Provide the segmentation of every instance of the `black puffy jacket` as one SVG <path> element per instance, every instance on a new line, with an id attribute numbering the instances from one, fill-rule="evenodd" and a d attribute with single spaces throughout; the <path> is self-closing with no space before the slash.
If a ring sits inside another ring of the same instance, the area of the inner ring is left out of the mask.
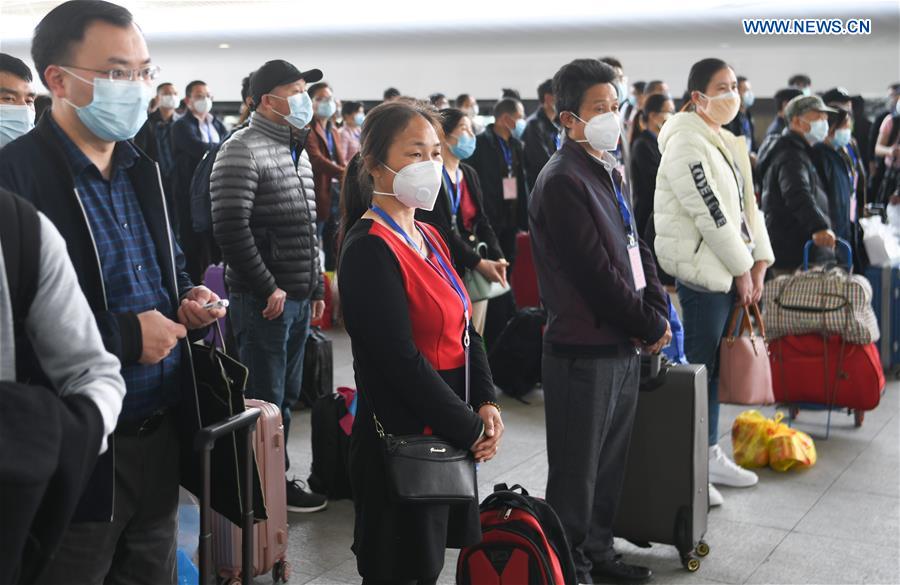
<path id="1" fill-rule="evenodd" d="M 292 299 L 323 299 L 324 284 L 319 265 L 319 254 L 316 233 L 316 205 L 311 166 L 307 154 L 292 147 L 290 127 L 274 123 L 254 112 L 248 127 L 235 133 L 220 149 L 213 167 L 210 186 L 214 235 L 227 265 L 226 280 L 232 292 L 249 293 L 266 300 L 279 287 Z"/>
<path id="2" fill-rule="evenodd" d="M 762 153 L 757 167 L 762 177 L 762 207 L 776 260 L 774 266 L 783 269 L 793 269 L 802 265 L 802 249 L 815 232 L 830 228 L 827 196 L 812 160 L 812 149 L 802 135 L 786 129 L 773 145 Z"/>

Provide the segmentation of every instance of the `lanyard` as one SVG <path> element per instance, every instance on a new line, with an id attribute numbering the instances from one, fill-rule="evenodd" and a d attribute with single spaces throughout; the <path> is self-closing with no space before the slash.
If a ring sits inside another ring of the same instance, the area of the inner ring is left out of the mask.
<path id="1" fill-rule="evenodd" d="M 446 168 L 442 168 L 443 173 L 451 203 L 451 213 L 455 224 L 455 219 L 457 216 L 461 203 L 461 185 L 460 170 L 457 168 L 456 175 L 456 183 L 454 187 Z"/>
<path id="2" fill-rule="evenodd" d="M 610 177 L 613 183 L 619 209 L 627 234 L 630 246 L 636 244 L 636 239 L 632 222 L 632 214 L 628 207 L 621 190 L 620 184 L 617 184 L 611 173 Z"/>
<path id="3" fill-rule="evenodd" d="M 508 176 L 512 176 L 513 172 L 512 170 L 513 164 L 512 154 L 511 149 L 504 139 L 497 134 L 497 140 L 499 145 L 508 168 Z"/>
<path id="4" fill-rule="evenodd" d="M 440 268 L 434 266 L 430 261 L 426 259 L 427 262 L 441 274 L 444 280 L 450 284 L 460 299 L 463 305 L 466 324 L 468 328 L 469 312 L 469 305 L 468 298 L 462 288 L 462 286 L 454 275 L 454 273 L 447 265 L 445 261 L 428 236 L 421 229 L 417 228 L 422 235 L 432 254 L 439 264 Z M 419 251 L 420 249 L 410 237 L 396 221 L 382 209 L 376 205 L 372 205 L 371 210 L 377 214 L 415 250 Z M 468 331 L 466 335 L 468 338 Z"/>
<path id="5" fill-rule="evenodd" d="M 334 138 L 331 132 L 329 127 L 326 126 L 325 131 L 327 146 L 329 154 L 332 159 L 334 158 L 334 148 L 335 150 Z"/>

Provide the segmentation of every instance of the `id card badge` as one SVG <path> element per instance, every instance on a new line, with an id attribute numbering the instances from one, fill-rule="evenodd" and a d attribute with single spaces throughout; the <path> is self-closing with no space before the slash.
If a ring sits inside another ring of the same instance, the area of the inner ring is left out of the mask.
<path id="1" fill-rule="evenodd" d="M 647 286 L 639 246 L 636 240 L 630 236 L 629 239 L 628 252 L 632 274 L 633 274 L 635 290 L 639 291 L 643 289 Z"/>
<path id="2" fill-rule="evenodd" d="M 518 192 L 517 185 L 517 181 L 516 177 L 503 177 L 503 199 L 507 201 L 513 200 L 517 199 Z"/>
<path id="3" fill-rule="evenodd" d="M 751 232 L 749 227 L 749 223 L 747 219 L 746 213 L 742 211 L 741 214 L 741 231 L 742 239 L 747 247 L 751 252 L 755 247 L 755 243 Z"/>

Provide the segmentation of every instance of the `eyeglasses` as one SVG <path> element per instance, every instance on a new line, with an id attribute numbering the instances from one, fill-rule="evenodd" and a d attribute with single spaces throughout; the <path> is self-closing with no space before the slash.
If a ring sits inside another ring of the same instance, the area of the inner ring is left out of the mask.
<path id="1" fill-rule="evenodd" d="M 115 68 L 107 70 L 100 70 L 71 65 L 66 65 L 66 67 L 104 74 L 112 81 L 133 81 L 138 80 L 148 82 L 154 81 L 158 78 L 160 71 L 160 67 L 156 65 L 151 65 L 136 69 L 127 69 Z"/>

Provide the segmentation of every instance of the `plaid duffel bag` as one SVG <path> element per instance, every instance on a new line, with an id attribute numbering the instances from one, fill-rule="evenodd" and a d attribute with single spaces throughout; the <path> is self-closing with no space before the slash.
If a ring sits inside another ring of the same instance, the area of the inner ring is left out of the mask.
<path id="1" fill-rule="evenodd" d="M 878 341 L 880 336 L 878 324 L 872 306 L 872 291 L 870 283 L 862 276 L 849 274 L 839 267 L 828 270 L 814 270 L 781 276 L 766 284 L 763 297 L 765 321 L 769 340 L 791 335 L 818 334 L 841 336 L 849 344 L 868 344 Z"/>

